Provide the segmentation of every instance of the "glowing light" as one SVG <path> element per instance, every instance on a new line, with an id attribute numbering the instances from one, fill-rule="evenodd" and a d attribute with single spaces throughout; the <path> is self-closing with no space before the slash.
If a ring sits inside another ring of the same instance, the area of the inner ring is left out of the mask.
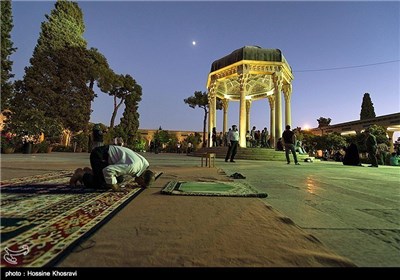
<path id="1" fill-rule="evenodd" d="M 301 129 L 306 130 L 310 130 L 310 126 L 308 124 L 304 124 L 303 128 Z"/>
<path id="2" fill-rule="evenodd" d="M 192 45 L 195 46 L 196 45 L 196 41 L 192 41 Z"/>

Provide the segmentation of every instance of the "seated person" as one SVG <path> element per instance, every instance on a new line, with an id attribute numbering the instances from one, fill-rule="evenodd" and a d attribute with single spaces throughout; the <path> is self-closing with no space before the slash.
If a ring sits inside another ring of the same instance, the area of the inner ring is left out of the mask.
<path id="1" fill-rule="evenodd" d="M 282 138 L 279 138 L 277 142 L 277 146 L 276 147 L 277 151 L 284 151 L 283 142 L 282 143 Z"/>
<path id="2" fill-rule="evenodd" d="M 351 143 L 347 149 L 345 150 L 345 154 L 343 158 L 343 165 L 349 165 L 358 166 L 362 166 L 361 163 L 357 146 L 355 143 Z"/>
<path id="3" fill-rule="evenodd" d="M 400 158 L 397 154 L 398 153 L 394 152 L 392 153 L 391 154 L 390 161 L 390 165 L 393 166 L 399 166 L 400 164 L 399 162 Z"/>

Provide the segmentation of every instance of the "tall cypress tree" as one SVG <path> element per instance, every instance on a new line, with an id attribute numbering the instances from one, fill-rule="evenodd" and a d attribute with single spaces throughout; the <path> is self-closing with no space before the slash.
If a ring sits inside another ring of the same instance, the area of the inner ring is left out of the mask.
<path id="1" fill-rule="evenodd" d="M 362 106 L 361 104 L 360 120 L 375 118 L 376 116 L 371 98 L 370 97 L 369 93 L 365 93 L 363 97 Z"/>
<path id="2" fill-rule="evenodd" d="M 12 99 L 13 91 L 12 84 L 9 79 L 15 76 L 11 73 L 13 63 L 10 59 L 11 54 L 17 49 L 13 47 L 13 43 L 11 40 L 11 31 L 13 27 L 11 0 L 6 0 L 1 2 L 1 20 L 0 24 L 1 28 L 1 112 L 5 109 L 9 108 L 9 104 L 11 97 Z"/>
<path id="3" fill-rule="evenodd" d="M 61 50 L 66 47 L 80 47 L 87 48 L 87 43 L 83 36 L 85 28 L 83 17 L 83 13 L 76 2 L 65 0 L 58 0 L 55 4 L 55 8 L 51 11 L 50 15 L 45 15 L 47 21 L 41 23 L 41 33 L 36 47 L 34 53 L 47 50 Z"/>
<path id="4" fill-rule="evenodd" d="M 84 28 L 83 15 L 77 3 L 63 0 L 58 0 L 55 4 L 55 8 L 46 17 L 48 21 L 42 23 L 40 36 L 33 55 L 30 60 L 31 66 L 25 68 L 25 74 L 19 97 L 19 105 L 28 109 L 35 108 L 44 112 L 45 116 L 60 121 L 64 127 L 73 131 L 86 130 L 91 115 L 91 102 L 94 98 L 94 91 L 88 87 L 89 79 L 90 57 L 86 47 L 86 42 L 83 37 Z"/>

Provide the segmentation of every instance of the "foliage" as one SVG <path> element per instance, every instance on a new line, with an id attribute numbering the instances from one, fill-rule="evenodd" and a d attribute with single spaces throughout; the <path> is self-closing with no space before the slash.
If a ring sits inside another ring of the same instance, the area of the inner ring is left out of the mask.
<path id="1" fill-rule="evenodd" d="M 10 56 L 15 52 L 16 48 L 13 47 L 13 43 L 11 40 L 11 33 L 13 26 L 12 9 L 10 0 L 1 0 L 1 21 L 0 25 L 1 29 L 1 76 L 0 80 L 1 84 L 0 86 L 1 90 L 1 112 L 5 109 L 9 108 L 9 102 L 12 97 L 13 91 L 13 85 L 9 80 L 14 76 L 11 72 L 13 63 L 10 59 Z"/>
<path id="2" fill-rule="evenodd" d="M 46 117 L 42 111 L 35 109 L 28 109 L 22 111 L 16 112 L 18 113 L 13 112 L 6 121 L 6 127 L 15 134 L 20 137 L 27 137 L 25 136 L 33 137 L 36 141 L 43 132 L 46 138 L 50 143 L 58 143 L 60 140 L 62 134 L 63 128 L 59 121 L 49 117 Z"/>
<path id="3" fill-rule="evenodd" d="M 68 146 L 58 145 L 59 146 L 55 146 L 53 150 L 53 151 L 60 152 L 73 152 L 73 148 L 72 146 Z"/>
<path id="4" fill-rule="evenodd" d="M 375 136 L 376 138 L 377 144 L 384 144 L 389 145 L 389 140 L 386 134 L 386 130 L 384 127 L 376 125 L 371 125 L 369 128 L 371 134 Z M 366 152 L 367 150 L 366 151 L 365 141 L 366 137 L 365 133 L 358 133 L 355 137 L 355 142 L 356 142 L 360 152 Z"/>
<path id="5" fill-rule="evenodd" d="M 73 144 L 75 142 L 77 144 L 77 148 L 82 148 L 83 151 L 88 151 L 88 144 L 89 136 L 85 133 L 83 132 L 81 132 L 73 136 L 72 140 Z"/>
<path id="6" fill-rule="evenodd" d="M 132 144 L 128 145 L 128 147 L 135 151 L 140 152 L 142 152 L 146 150 L 146 141 L 143 139 L 135 139 Z"/>
<path id="7" fill-rule="evenodd" d="M 186 139 L 185 140 L 187 143 L 191 142 L 192 143 L 194 148 L 198 146 L 201 142 L 202 144 L 202 137 L 200 133 L 196 132 L 193 134 L 188 135 Z"/>
<path id="8" fill-rule="evenodd" d="M 159 129 L 154 135 L 154 140 L 156 140 L 161 144 L 166 144 L 170 141 L 171 137 L 167 130 L 161 130 Z"/>
<path id="9" fill-rule="evenodd" d="M 359 133 L 352 135 L 347 135 L 343 136 L 338 133 L 331 133 L 320 136 L 314 135 L 310 132 L 306 131 L 300 131 L 304 139 L 303 141 L 307 146 L 312 147 L 317 150 L 323 150 L 332 148 L 335 149 L 339 149 L 340 147 L 347 146 L 351 143 L 355 143 L 357 146 L 360 153 L 366 152 L 365 141 L 366 137 L 364 133 Z M 371 133 L 375 136 L 378 144 L 384 144 L 389 145 L 389 141 L 384 127 L 376 125 L 373 125 L 369 128 Z"/>
<path id="10" fill-rule="evenodd" d="M 360 120 L 375 118 L 376 116 L 371 98 L 370 97 L 369 93 L 365 93 L 363 97 L 362 106 L 361 104 Z"/>
<path id="11" fill-rule="evenodd" d="M 32 109 L 36 109 L 43 112 L 45 116 L 59 121 L 63 127 L 72 131 L 86 130 L 91 111 L 91 102 L 94 98 L 94 93 L 87 85 L 89 81 L 89 76 L 88 72 L 91 61 L 86 46 L 86 42 L 83 37 L 84 29 L 83 14 L 76 2 L 60 0 L 55 3 L 55 7 L 50 15 L 46 15 L 47 21 L 42 23 L 40 35 L 32 57 L 30 61 L 30 66 L 25 68 L 24 80 L 16 82 L 16 93 L 13 111 L 22 111 Z"/>
<path id="12" fill-rule="evenodd" d="M 93 90 L 94 84 L 97 80 L 97 86 L 101 91 L 105 92 L 110 91 L 113 77 L 115 77 L 115 73 L 111 70 L 107 60 L 104 55 L 99 52 L 97 48 L 90 48 L 88 51 L 88 57 L 90 62 L 89 65 L 89 88 Z"/>
<path id="13" fill-rule="evenodd" d="M 303 143 L 307 145 L 305 146 L 311 147 L 316 150 L 337 149 L 339 149 L 343 147 L 348 145 L 346 138 L 338 133 L 334 133 L 326 134 L 321 136 L 317 135 L 314 135 L 310 132 L 306 131 L 302 131 L 301 133 L 303 138 Z"/>
<path id="14" fill-rule="evenodd" d="M 142 94 L 142 90 L 141 86 L 137 84 L 134 88 L 133 94 L 128 95 L 125 100 L 125 109 L 122 118 L 120 119 L 120 123 L 118 127 L 120 131 L 118 136 L 123 137 L 125 143 L 128 145 L 135 143 L 135 136 L 139 127 L 139 121 L 138 104 L 141 99 Z"/>
<path id="15" fill-rule="evenodd" d="M 195 91 L 193 96 L 187 97 L 189 98 L 184 99 L 184 102 L 189 105 L 189 107 L 193 108 L 193 109 L 197 107 L 202 108 L 203 108 L 204 112 L 203 125 L 203 146 L 205 145 L 206 141 L 206 132 L 207 118 L 209 110 L 209 105 L 208 96 L 207 92 Z M 221 99 L 217 98 L 216 101 L 216 108 L 217 110 L 221 110 L 223 108 Z"/>
<path id="16" fill-rule="evenodd" d="M 115 119 L 119 108 L 129 95 L 133 94 L 137 91 L 136 87 L 138 86 L 135 81 L 131 76 L 127 74 L 128 75 L 117 75 L 112 82 L 112 84 L 111 88 L 108 92 L 109 96 L 113 96 L 114 102 L 114 108 L 110 122 L 110 128 L 113 128 L 114 126 Z M 141 90 L 140 88 L 140 92 L 141 94 Z"/>
<path id="17" fill-rule="evenodd" d="M 43 141 L 37 144 L 35 144 L 35 148 L 36 147 L 38 148 L 38 152 L 41 153 L 47 153 L 48 149 L 50 146 L 50 145 L 47 141 Z"/>
<path id="18" fill-rule="evenodd" d="M 85 29 L 83 14 L 77 3 L 72 1 L 62 0 L 58 0 L 55 4 L 54 8 L 49 15 L 45 15 L 47 21 L 41 23 L 41 32 L 38 41 L 38 43 L 34 51 L 34 57 L 37 52 L 42 52 L 46 53 L 61 50 L 67 47 L 77 47 L 86 49 L 87 43 L 83 36 Z"/>
<path id="19" fill-rule="evenodd" d="M 318 128 L 320 128 L 325 127 L 330 125 L 331 119 L 332 118 L 328 118 L 320 117 L 321 118 L 317 119 L 319 126 L 318 124 Z"/>
<path id="20" fill-rule="evenodd" d="M 388 145 L 389 145 L 389 139 L 388 139 L 385 127 L 374 124 L 369 127 L 370 133 L 374 135 L 376 138 L 377 144 L 381 144 L 382 143 Z"/>
<path id="21" fill-rule="evenodd" d="M 45 136 L 45 139 L 51 144 L 53 144 L 60 143 L 63 130 L 63 128 L 61 124 L 56 120 L 57 121 L 51 121 L 51 119 L 47 118 L 45 118 L 43 123 L 42 130 Z"/>
<path id="22" fill-rule="evenodd" d="M 72 131 L 86 130 L 91 111 L 91 102 L 94 98 L 94 93 L 87 86 L 86 69 L 88 60 L 85 58 L 86 50 L 78 48 L 66 48 L 62 50 L 51 52 L 37 52 L 35 56 L 31 58 L 31 66 L 27 68 L 22 82 L 18 84 L 14 111 L 19 111 L 34 108 L 44 112 L 45 116 L 57 120 L 63 124 L 63 127 Z"/>
<path id="23" fill-rule="evenodd" d="M 16 148 L 20 142 L 20 138 L 18 137 L 14 134 L 10 132 L 6 132 L 2 131 L 1 136 L 1 148 L 4 152 L 5 149 L 14 148 Z"/>

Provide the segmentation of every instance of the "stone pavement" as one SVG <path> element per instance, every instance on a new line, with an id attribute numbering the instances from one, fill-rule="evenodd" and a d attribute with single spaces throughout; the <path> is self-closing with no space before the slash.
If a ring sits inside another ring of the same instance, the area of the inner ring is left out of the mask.
<path id="1" fill-rule="evenodd" d="M 304 230 L 312 234 L 336 253 L 349 259 L 359 266 L 364 267 L 400 267 L 400 167 L 382 166 L 374 168 L 346 166 L 336 162 L 323 162 L 303 163 L 299 166 L 291 165 L 278 161 L 238 160 L 234 163 L 225 163 L 223 159 L 216 159 L 216 167 L 224 170 L 227 176 L 237 172 L 245 176 L 248 183 L 269 195 L 263 201 L 292 220 Z M 56 170 L 70 170 L 89 165 L 89 153 L 52 153 L 48 154 L 1 154 L 1 180 L 45 173 Z M 165 166 L 200 166 L 200 158 L 179 154 L 154 154 L 146 153 L 145 156 L 152 165 L 160 167 Z"/>

